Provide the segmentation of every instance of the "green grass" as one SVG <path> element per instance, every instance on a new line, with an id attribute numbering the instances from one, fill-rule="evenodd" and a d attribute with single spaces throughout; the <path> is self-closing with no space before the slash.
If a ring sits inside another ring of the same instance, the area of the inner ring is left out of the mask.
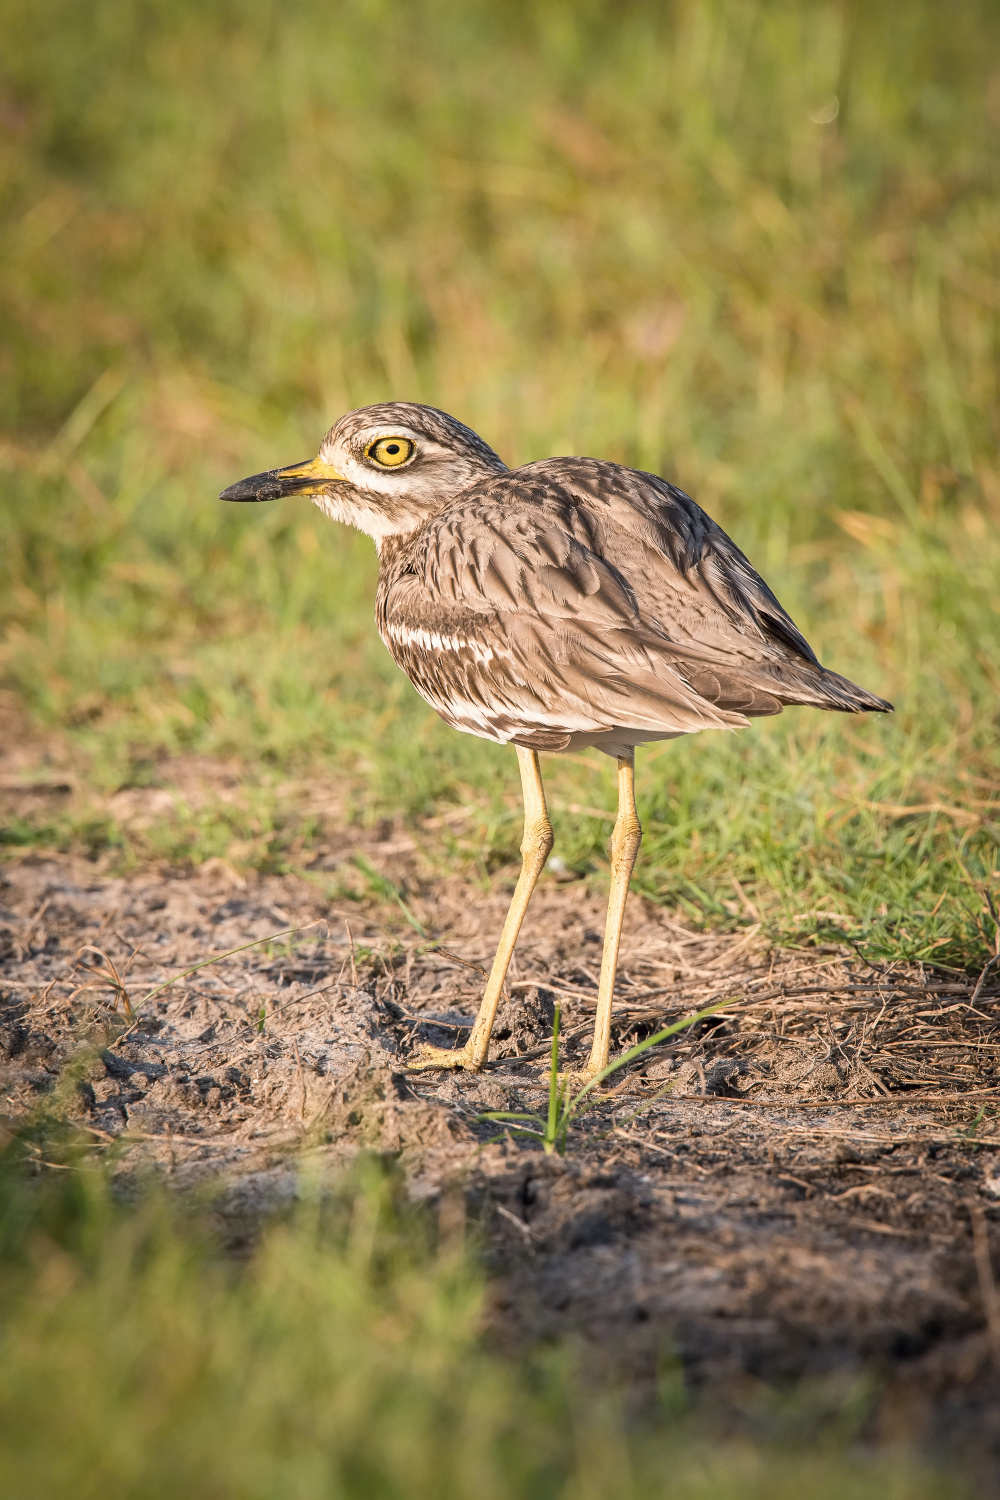
<path id="1" fill-rule="evenodd" d="M 504 1131 L 493 1140 L 509 1138 L 532 1139 L 541 1145 L 546 1155 L 566 1155 L 571 1130 L 598 1098 L 594 1091 L 607 1079 L 665 1040 L 725 1008 L 725 1001 L 694 1013 L 661 1029 L 629 1048 L 601 1069 L 579 1089 L 571 1076 L 559 1071 L 560 1005 L 555 1006 L 551 1041 L 547 1107 L 546 1114 L 504 1111 L 486 1111 L 477 1117 L 481 1120 L 504 1124 Z M 654 1100 L 669 1092 L 674 1085 L 667 1085 L 652 1096 Z M 647 1102 L 636 1114 L 641 1114 L 650 1106 Z"/>
<path id="2" fill-rule="evenodd" d="M 658 1393 L 631 1419 L 614 1387 L 588 1380 L 571 1351 L 543 1350 L 530 1357 L 500 1359 L 483 1337 L 484 1287 L 473 1260 L 425 1214 L 408 1206 L 393 1173 L 373 1159 L 346 1180 L 326 1182 L 314 1166 L 301 1168 L 297 1206 L 274 1219 L 250 1252 L 226 1250 L 210 1200 L 173 1204 L 153 1189 L 117 1188 L 51 1116 L 13 1143 L 0 1160 L 0 1468 L 6 1500 L 88 1500 L 110 1494 L 144 1500 L 259 1500 L 331 1497 L 413 1500 L 572 1500 L 789 1500 L 807 1491 L 819 1500 L 956 1500 L 972 1492 L 954 1472 L 949 1479 L 898 1456 L 867 1453 L 857 1438 L 872 1396 L 865 1387 L 820 1386 L 793 1399 L 747 1394 L 743 1417 L 730 1410 L 728 1436 L 684 1403 L 676 1370 L 666 1349 Z"/>
<path id="3" fill-rule="evenodd" d="M 799 710 L 737 736 L 709 735 L 640 756 L 641 889 L 712 921 L 745 917 L 733 876 L 778 934 L 844 925 L 876 951 L 974 967 L 984 957 L 981 887 L 998 878 L 997 695 L 1000 682 L 1000 473 L 996 464 L 1000 326 L 1000 15 L 993 4 L 749 2 L 511 5 L 447 0 L 189 4 L 184 0 L 52 0 L 43 8 L 9 0 L 0 19 L 0 246 L 1 680 L 84 789 L 64 814 L 7 821 L 0 841 L 199 860 L 220 854 L 271 870 L 307 865 L 318 828 L 306 802 L 282 799 L 289 776 L 335 789 L 347 817 L 417 816 L 457 801 L 482 809 L 468 839 L 440 850 L 487 875 L 519 840 L 513 755 L 440 726 L 387 660 L 370 621 L 375 565 L 370 542 L 337 529 L 306 506 L 223 508 L 215 494 L 240 475 L 312 454 L 326 425 L 346 408 L 392 396 L 432 401 L 472 423 L 513 463 L 555 452 L 589 452 L 652 468 L 682 482 L 746 548 L 829 663 L 897 702 L 891 722 L 844 721 Z M 170 758 L 195 753 L 243 763 L 243 795 L 180 809 L 138 835 L 106 808 L 110 791 L 171 778 Z M 603 872 L 606 825 L 565 808 L 612 804 L 612 769 L 595 757 L 548 762 L 559 852 L 573 869 Z"/>

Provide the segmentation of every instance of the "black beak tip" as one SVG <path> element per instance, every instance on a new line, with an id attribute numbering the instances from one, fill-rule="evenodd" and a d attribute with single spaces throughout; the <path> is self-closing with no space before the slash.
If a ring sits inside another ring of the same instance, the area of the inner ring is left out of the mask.
<path id="1" fill-rule="evenodd" d="M 280 483 L 277 479 L 275 471 L 268 471 L 242 480 L 226 488 L 219 496 L 220 500 L 228 502 L 259 502 L 275 500 L 282 493 Z"/>

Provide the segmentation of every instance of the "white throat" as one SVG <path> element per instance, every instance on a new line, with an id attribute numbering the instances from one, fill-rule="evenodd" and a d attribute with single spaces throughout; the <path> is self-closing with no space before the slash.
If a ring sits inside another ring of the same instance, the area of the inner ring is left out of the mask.
<path id="1" fill-rule="evenodd" d="M 313 503 L 330 519 L 350 525 L 371 537 L 379 554 L 385 538 L 409 534 L 419 528 L 425 518 L 417 515 L 405 514 L 389 517 L 382 510 L 367 506 L 357 500 L 355 491 L 351 498 L 342 498 L 335 493 L 312 496 Z"/>

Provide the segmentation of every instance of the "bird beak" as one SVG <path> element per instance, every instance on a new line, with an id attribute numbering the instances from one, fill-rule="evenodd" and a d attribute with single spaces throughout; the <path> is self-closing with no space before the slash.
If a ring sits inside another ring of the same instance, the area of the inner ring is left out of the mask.
<path id="1" fill-rule="evenodd" d="M 258 474 L 244 479 L 232 485 L 222 492 L 220 499 L 227 501 L 250 502 L 269 501 L 291 495 L 315 495 L 323 493 L 332 482 L 346 482 L 344 476 L 332 466 L 318 458 L 302 463 Z"/>

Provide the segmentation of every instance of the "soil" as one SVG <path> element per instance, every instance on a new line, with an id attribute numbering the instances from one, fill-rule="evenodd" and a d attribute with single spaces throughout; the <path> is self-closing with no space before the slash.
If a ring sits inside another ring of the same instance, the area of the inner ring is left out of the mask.
<path id="1" fill-rule="evenodd" d="M 149 867 L 122 878 L 94 861 L 35 851 L 0 865 L 0 1083 L 9 1130 L 50 1094 L 69 1059 L 79 1060 L 70 1110 L 99 1153 L 112 1148 L 118 1173 L 155 1169 L 180 1185 L 219 1181 L 218 1215 L 235 1246 L 248 1240 L 269 1212 L 294 1198 L 303 1151 L 335 1164 L 368 1147 L 396 1157 L 414 1197 L 438 1208 L 443 1234 L 470 1220 L 486 1243 L 492 1336 L 509 1348 L 568 1334 L 643 1397 L 677 1361 L 687 1385 L 726 1410 L 752 1412 L 763 1391 L 806 1376 L 834 1402 L 867 1390 L 866 1431 L 880 1440 L 919 1440 L 994 1462 L 1000 1451 L 1000 1312 L 993 1272 L 1000 1246 L 1000 975 L 961 974 L 871 963 L 845 943 L 773 948 L 755 921 L 734 933 L 695 931 L 675 913 L 632 898 L 626 919 L 613 1041 L 619 1051 L 669 1022 L 721 1001 L 726 1009 L 661 1044 L 621 1073 L 573 1128 L 563 1158 L 479 1118 L 484 1111 L 535 1110 L 544 1104 L 554 1005 L 560 1005 L 565 1061 L 582 1063 L 588 1048 L 603 930 L 603 899 L 584 884 L 543 877 L 524 928 L 487 1069 L 478 1076 L 408 1072 L 418 1043 L 462 1043 L 514 880 L 510 871 L 483 887 L 425 877 L 411 837 L 388 828 L 364 852 L 406 897 L 400 904 L 326 900 L 322 878 L 241 875 L 220 860 L 190 871 Z M 294 927 L 297 933 L 234 954 L 147 995 L 191 964 Z M 339 852 L 358 848 L 358 830 L 341 830 Z"/>

